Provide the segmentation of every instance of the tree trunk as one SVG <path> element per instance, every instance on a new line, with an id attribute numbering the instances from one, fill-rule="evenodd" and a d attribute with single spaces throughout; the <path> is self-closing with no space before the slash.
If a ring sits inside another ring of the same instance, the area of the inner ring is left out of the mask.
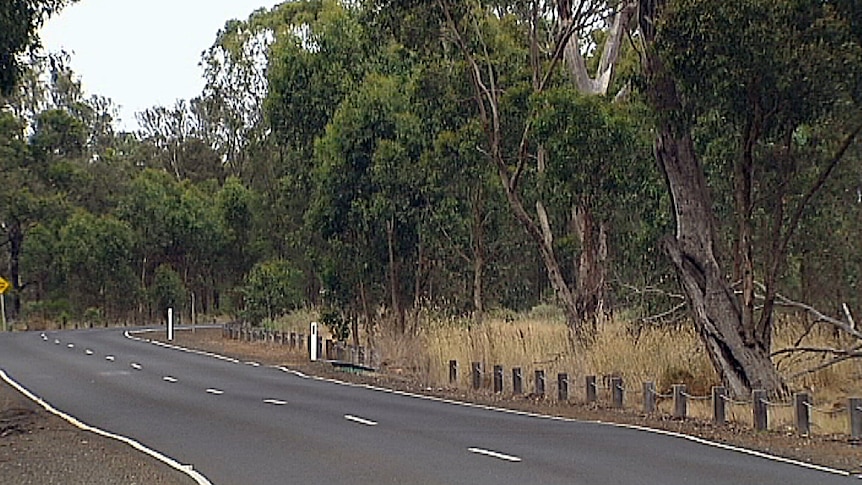
<path id="1" fill-rule="evenodd" d="M 695 152 L 690 130 L 679 120 L 682 107 L 675 83 L 650 45 L 653 39 L 652 11 L 648 20 L 651 22 L 642 29 L 647 45 L 644 65 L 648 79 L 646 93 L 659 118 L 655 148 L 656 159 L 665 176 L 671 198 L 676 224 L 675 236 L 666 238 L 663 245 L 673 264 L 686 296 L 696 328 L 721 379 L 732 395 L 740 397 L 749 396 L 752 389 L 764 389 L 773 396 L 787 394 L 786 386 L 771 361 L 768 349 L 752 343 L 744 324 L 743 310 L 715 256 L 714 241 L 714 216 L 703 169 Z"/>
<path id="2" fill-rule="evenodd" d="M 392 310 L 396 320 L 397 328 L 402 334 L 406 331 L 404 314 L 400 305 L 397 262 L 395 255 L 395 220 L 390 218 L 386 223 L 387 242 L 388 246 L 389 268 L 389 280 Z"/>
<path id="3" fill-rule="evenodd" d="M 580 253 L 575 264 L 575 269 L 577 277 L 576 292 L 576 304 L 578 312 L 586 323 L 595 328 L 602 316 L 604 305 L 605 267 L 607 256 L 607 239 L 603 224 L 595 221 L 587 205 L 573 206 L 571 216 L 572 226 L 571 230 L 579 242 L 581 249 Z"/>
<path id="4" fill-rule="evenodd" d="M 21 249 L 24 238 L 23 230 L 19 222 L 13 221 L 10 228 L 9 242 L 10 244 L 10 272 L 12 288 L 12 308 L 10 314 L 10 320 L 15 320 L 20 313 L 21 307 L 21 300 L 20 259 Z"/>
<path id="5" fill-rule="evenodd" d="M 473 303 L 474 319 L 476 323 L 482 323 L 484 316 L 484 271 L 485 265 L 484 216 L 483 191 L 480 183 L 474 194 L 472 207 L 473 219 L 473 256 L 472 260 L 473 266 Z"/>

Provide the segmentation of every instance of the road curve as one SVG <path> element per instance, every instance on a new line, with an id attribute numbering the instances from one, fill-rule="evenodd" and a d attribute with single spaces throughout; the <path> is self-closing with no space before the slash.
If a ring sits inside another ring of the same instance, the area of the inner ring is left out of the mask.
<path id="1" fill-rule="evenodd" d="M 696 442 L 691 439 L 613 425 L 549 418 L 412 396 L 408 394 L 308 377 L 288 370 L 188 352 L 126 337 L 120 329 L 0 334 L 0 368 L 15 381 L 57 409 L 95 427 L 130 438 L 202 473 L 215 485 L 306 483 L 370 484 L 520 484 L 615 485 L 734 484 L 792 485 L 860 483 L 856 478 Z"/>

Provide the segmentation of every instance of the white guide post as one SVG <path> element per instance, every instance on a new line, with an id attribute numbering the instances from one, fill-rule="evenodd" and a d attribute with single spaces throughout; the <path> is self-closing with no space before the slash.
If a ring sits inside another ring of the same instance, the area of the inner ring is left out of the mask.
<path id="1" fill-rule="evenodd" d="M 318 333 L 318 322 L 311 322 L 310 327 L 310 360 L 315 362 L 318 358 L 318 347 L 317 343 Z"/>
<path id="2" fill-rule="evenodd" d="M 5 332 L 7 331 L 7 325 L 5 305 L 5 295 L 2 293 L 0 293 L 0 319 L 2 319 L 2 331 Z"/>
<path id="3" fill-rule="evenodd" d="M 168 307 L 167 312 L 167 341 L 173 341 L 173 309 Z"/>

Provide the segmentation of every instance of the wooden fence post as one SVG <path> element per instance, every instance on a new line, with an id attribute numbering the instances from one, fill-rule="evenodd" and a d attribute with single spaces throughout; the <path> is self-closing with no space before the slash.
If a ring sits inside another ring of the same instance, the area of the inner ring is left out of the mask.
<path id="1" fill-rule="evenodd" d="M 503 389 L 503 369 L 502 365 L 494 365 L 493 372 L 493 387 L 494 393 L 502 393 Z"/>
<path id="2" fill-rule="evenodd" d="M 656 391 L 655 382 L 648 381 L 643 383 L 643 412 L 646 414 L 651 414 L 655 412 L 656 406 Z"/>
<path id="3" fill-rule="evenodd" d="M 722 386 L 713 386 L 712 391 L 713 421 L 718 424 L 724 424 L 726 421 L 726 403 L 725 399 L 726 389 Z"/>
<path id="4" fill-rule="evenodd" d="M 672 386 L 673 392 L 674 411 L 672 416 L 675 418 L 687 418 L 687 405 L 686 384 L 675 384 Z"/>
<path id="5" fill-rule="evenodd" d="M 810 401 L 810 397 L 808 393 L 796 393 L 794 396 L 794 405 L 796 428 L 798 433 L 802 435 L 810 435 L 810 412 L 809 407 Z"/>
<path id="6" fill-rule="evenodd" d="M 851 439 L 859 439 L 862 435 L 862 398 L 857 397 L 849 398 L 850 428 L 850 433 Z"/>
<path id="7" fill-rule="evenodd" d="M 544 397 L 545 393 L 545 375 L 544 370 L 535 370 L 535 394 L 540 397 Z"/>
<path id="8" fill-rule="evenodd" d="M 568 375 L 565 373 L 558 373 L 557 379 L 558 393 L 558 400 L 562 402 L 568 401 Z"/>
<path id="9" fill-rule="evenodd" d="M 449 384 L 452 385 L 457 383 L 457 372 L 458 368 L 457 364 L 457 360 L 449 360 Z"/>
<path id="10" fill-rule="evenodd" d="M 516 367 L 512 369 L 512 377 L 513 395 L 519 395 L 523 394 L 523 377 L 522 372 L 520 367 Z"/>
<path id="11" fill-rule="evenodd" d="M 482 362 L 473 362 L 471 367 L 472 371 L 472 388 L 475 390 L 481 388 L 482 378 Z"/>
<path id="12" fill-rule="evenodd" d="M 624 397 L 623 379 L 620 377 L 611 377 L 609 381 L 610 382 L 612 401 L 613 407 L 620 409 L 623 409 Z"/>
<path id="13" fill-rule="evenodd" d="M 585 379 L 585 394 L 587 403 L 594 403 L 597 401 L 597 397 L 596 376 L 592 375 L 588 375 Z"/>
<path id="14" fill-rule="evenodd" d="M 752 391 L 752 408 L 754 429 L 757 431 L 762 431 L 768 429 L 768 419 L 767 404 L 766 400 L 767 396 L 766 391 L 762 389 L 756 389 Z"/>

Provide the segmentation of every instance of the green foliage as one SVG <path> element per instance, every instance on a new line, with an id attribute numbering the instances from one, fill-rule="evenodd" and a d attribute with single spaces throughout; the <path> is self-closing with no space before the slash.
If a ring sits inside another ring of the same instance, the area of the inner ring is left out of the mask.
<path id="1" fill-rule="evenodd" d="M 350 322 L 346 320 L 340 311 L 333 309 L 327 309 L 321 313 L 321 321 L 330 331 L 333 339 L 340 342 L 345 342 L 350 336 Z"/>
<path id="2" fill-rule="evenodd" d="M 257 325 L 265 320 L 272 321 L 276 318 L 302 305 L 302 275 L 289 261 L 278 259 L 258 263 L 253 267 L 246 278 L 243 290 L 245 308 L 242 315 L 253 324 Z"/>
<path id="3" fill-rule="evenodd" d="M 151 301 L 158 315 L 166 314 L 167 308 L 173 308 L 176 313 L 185 306 L 187 292 L 179 273 L 169 265 L 164 264 L 157 267 L 155 271 L 153 284 L 150 290 L 151 294 Z"/>

